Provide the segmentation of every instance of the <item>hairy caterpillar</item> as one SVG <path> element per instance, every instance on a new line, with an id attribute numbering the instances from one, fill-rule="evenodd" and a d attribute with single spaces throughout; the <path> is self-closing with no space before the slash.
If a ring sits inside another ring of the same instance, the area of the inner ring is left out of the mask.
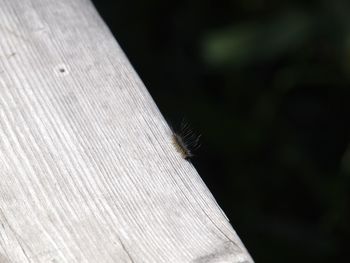
<path id="1" fill-rule="evenodd" d="M 193 151 L 199 148 L 200 144 L 199 143 L 200 135 L 198 136 L 193 133 L 186 122 L 182 122 L 180 131 L 176 133 L 173 129 L 172 132 L 172 142 L 175 148 L 181 155 L 184 159 L 188 161 L 194 156 Z"/>

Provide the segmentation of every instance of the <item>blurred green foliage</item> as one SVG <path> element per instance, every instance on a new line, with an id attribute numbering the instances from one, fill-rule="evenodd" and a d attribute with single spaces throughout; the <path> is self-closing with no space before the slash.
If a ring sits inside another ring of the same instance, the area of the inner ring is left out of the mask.
<path id="1" fill-rule="evenodd" d="M 320 1 L 279 1 L 247 0 L 225 1 L 201 0 L 168 2 L 157 0 L 138 0 L 120 1 L 94 0 L 95 4 L 145 83 L 164 115 L 176 125 L 184 116 L 196 132 L 202 133 L 202 147 L 194 161 L 195 165 L 257 262 L 335 262 L 346 261 L 347 256 L 346 245 L 350 243 L 349 211 L 350 175 L 349 120 L 350 106 L 350 2 L 345 0 Z"/>
<path id="2" fill-rule="evenodd" d="M 289 13 L 283 14 L 271 21 L 261 24 L 257 21 L 243 23 L 239 25 L 234 25 L 222 30 L 217 30 L 207 35 L 203 42 L 203 55 L 205 62 L 213 66 L 230 67 L 243 67 L 266 61 L 271 61 L 286 54 L 297 51 L 301 47 L 303 42 L 310 38 L 311 31 L 311 22 L 309 18 L 299 12 Z"/>

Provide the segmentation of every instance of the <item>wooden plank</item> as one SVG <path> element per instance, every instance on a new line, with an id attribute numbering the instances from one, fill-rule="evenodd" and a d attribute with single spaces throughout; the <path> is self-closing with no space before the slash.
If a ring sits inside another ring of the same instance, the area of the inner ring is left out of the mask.
<path id="1" fill-rule="evenodd" d="M 183 159 L 172 143 L 172 132 L 144 86 L 108 29 L 90 2 L 86 0 L 0 0 L 0 238 L 0 262 L 177 262 L 253 262 L 240 240 L 191 163 Z"/>

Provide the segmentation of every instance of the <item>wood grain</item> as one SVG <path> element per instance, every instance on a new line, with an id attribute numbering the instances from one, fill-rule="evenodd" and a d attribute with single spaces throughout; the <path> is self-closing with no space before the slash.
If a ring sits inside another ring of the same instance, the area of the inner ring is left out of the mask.
<path id="1" fill-rule="evenodd" d="M 194 262 L 198 263 L 229 262 L 253 262 L 240 240 L 193 166 L 182 158 L 171 142 L 171 131 L 148 92 L 92 4 L 86 0 L 0 0 L 0 222 L 0 262 L 56 262 Z"/>

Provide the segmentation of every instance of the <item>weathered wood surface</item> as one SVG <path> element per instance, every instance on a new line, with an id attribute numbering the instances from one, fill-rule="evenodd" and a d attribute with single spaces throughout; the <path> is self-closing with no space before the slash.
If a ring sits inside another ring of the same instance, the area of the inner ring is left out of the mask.
<path id="1" fill-rule="evenodd" d="M 0 224 L 0 262 L 102 262 L 252 262 L 250 256 L 192 165 L 181 157 L 172 144 L 170 129 L 149 94 L 92 4 L 87 0 L 0 0 Z"/>

